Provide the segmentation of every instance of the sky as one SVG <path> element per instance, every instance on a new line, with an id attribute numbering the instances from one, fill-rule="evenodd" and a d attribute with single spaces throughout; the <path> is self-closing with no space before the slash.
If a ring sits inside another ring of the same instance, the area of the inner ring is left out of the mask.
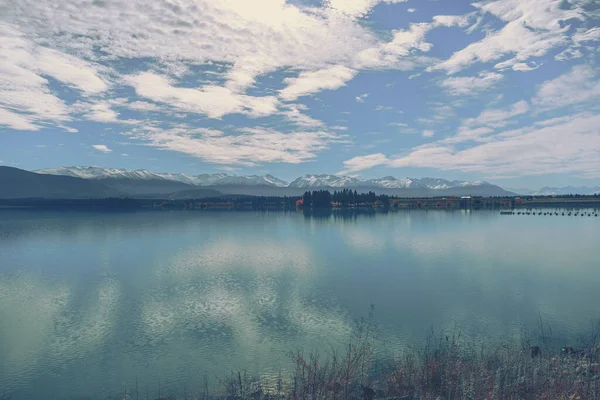
<path id="1" fill-rule="evenodd" d="M 483 180 L 511 188 L 573 185 L 600 186 L 600 3 L 596 0 L 500 0 L 475 2 L 459 0 L 105 0 L 0 0 L 0 164 L 31 170 L 61 166 L 88 165 L 192 174 L 224 172 L 239 174 L 271 174 L 287 181 L 308 173 L 351 175 L 367 179 L 385 176 Z"/>

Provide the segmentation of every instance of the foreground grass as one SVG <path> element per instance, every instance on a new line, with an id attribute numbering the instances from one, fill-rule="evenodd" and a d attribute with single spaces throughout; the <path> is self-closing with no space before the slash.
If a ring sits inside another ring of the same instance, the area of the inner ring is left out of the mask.
<path id="1" fill-rule="evenodd" d="M 276 390 L 266 391 L 255 381 L 244 381 L 240 373 L 223 382 L 226 392 L 223 397 L 229 400 L 240 399 L 276 398 L 288 400 L 303 400 L 450 399 L 600 399 L 600 324 L 596 324 L 588 337 L 582 339 L 578 350 L 569 347 L 553 349 L 543 335 L 534 343 L 524 337 L 519 343 L 486 346 L 474 340 L 465 340 L 457 333 L 436 336 L 431 331 L 420 348 L 406 350 L 401 359 L 383 365 L 375 363 L 373 355 L 376 344 L 376 327 L 371 317 L 358 325 L 356 333 L 343 352 L 332 350 L 326 359 L 314 354 L 304 355 L 303 351 L 293 354 L 296 367 L 290 381 L 285 385 L 280 381 Z"/>
<path id="2" fill-rule="evenodd" d="M 399 359 L 386 363 L 376 362 L 374 355 L 378 342 L 376 325 L 371 311 L 369 318 L 358 323 L 355 333 L 341 349 L 332 349 L 326 356 L 298 351 L 290 354 L 295 366 L 289 378 L 279 377 L 276 382 L 262 382 L 243 372 L 234 372 L 218 380 L 218 387 L 210 389 L 207 380 L 199 393 L 184 392 L 167 396 L 158 394 L 160 399 L 231 400 L 347 400 L 478 399 L 600 399 L 600 322 L 594 326 L 589 335 L 581 340 L 577 349 L 551 346 L 541 330 L 541 336 L 532 341 L 524 336 L 520 341 L 507 344 L 483 345 L 480 341 L 464 339 L 458 332 L 436 335 L 431 331 L 420 347 L 407 349 Z M 136 391 L 125 394 L 122 399 L 143 399 L 154 400 L 156 396 L 149 397 Z"/>

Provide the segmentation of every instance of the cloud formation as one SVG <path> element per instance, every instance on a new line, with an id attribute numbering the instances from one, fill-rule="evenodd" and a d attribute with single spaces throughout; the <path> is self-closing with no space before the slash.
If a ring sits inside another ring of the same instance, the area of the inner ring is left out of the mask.
<path id="1" fill-rule="evenodd" d="M 545 110 L 558 108 L 590 101 L 597 101 L 600 97 L 600 81 L 598 78 L 598 70 L 588 65 L 577 65 L 567 73 L 556 78 L 545 82 L 539 87 L 537 95 L 532 102 Z"/>
<path id="2" fill-rule="evenodd" d="M 454 96 L 474 95 L 491 88 L 503 79 L 503 75 L 495 72 L 483 72 L 475 77 L 450 77 L 440 82 L 440 86 L 446 89 L 448 93 Z"/>
<path id="3" fill-rule="evenodd" d="M 168 78 L 149 72 L 145 72 L 128 78 L 127 80 L 139 96 L 157 102 L 166 104 L 180 111 L 203 114 L 213 118 L 220 118 L 226 114 L 236 113 L 245 114 L 251 117 L 258 117 L 272 114 L 277 111 L 278 100 L 272 96 L 255 97 L 237 93 L 225 87 L 211 85 L 200 88 L 188 88 L 174 86 Z"/>
<path id="4" fill-rule="evenodd" d="M 100 144 L 96 144 L 91 146 L 93 147 L 93 148 L 99 151 L 105 153 L 109 153 L 113 151 L 106 146 L 107 145 Z"/>
<path id="5" fill-rule="evenodd" d="M 522 66 L 524 62 L 534 57 L 539 57 L 544 55 L 554 48 L 569 42 L 569 27 L 565 21 L 585 19 L 583 10 L 577 7 L 565 8 L 561 0 L 532 0 L 524 2 L 517 0 L 498 0 L 485 3 L 473 3 L 482 13 L 492 15 L 506 24 L 499 30 L 493 31 L 480 41 L 470 44 L 466 47 L 456 52 L 448 59 L 429 69 L 431 70 L 440 69 L 445 71 L 449 74 L 457 73 L 475 63 L 485 63 L 500 60 L 508 55 L 512 57 L 496 64 L 497 69 L 515 68 L 515 65 Z"/>
<path id="6" fill-rule="evenodd" d="M 127 136 L 143 141 L 147 144 L 160 149 L 173 151 L 193 156 L 212 163 L 250 166 L 254 166 L 264 163 L 285 163 L 296 164 L 313 160 L 318 153 L 326 149 L 332 144 L 346 141 L 343 135 L 320 131 L 299 131 L 291 133 L 283 133 L 267 128 L 240 128 L 227 133 L 219 130 L 181 126 L 166 129 L 156 126 L 143 126 L 132 129 Z"/>
<path id="7" fill-rule="evenodd" d="M 490 159 L 482 158 L 482 168 L 463 162 L 470 151 L 485 151 L 510 142 L 505 132 L 515 132 L 542 140 L 532 132 L 544 131 L 578 116 L 574 141 L 589 146 L 593 133 L 582 129 L 597 114 L 600 85 L 595 61 L 600 33 L 597 14 L 585 1 L 539 0 L 498 0 L 464 3 L 454 15 L 437 15 L 435 2 L 417 11 L 403 0 L 328 0 L 321 2 L 292 2 L 284 0 L 179 0 L 175 2 L 149 2 L 142 0 L 80 1 L 16 0 L 8 7 L 0 7 L 0 131 L 18 135 L 28 131 L 104 132 L 99 151 L 109 150 L 123 131 L 132 142 L 195 157 L 207 163 L 253 167 L 269 163 L 299 163 L 315 161 L 324 150 L 337 146 L 349 155 L 344 167 L 353 173 L 377 166 L 427 166 L 417 158 L 423 153 L 438 161 L 437 168 L 485 172 Z M 403 16 L 392 24 L 379 19 L 378 10 Z M 395 123 L 392 116 L 391 110 L 404 110 L 406 119 Z M 575 153 L 563 153 L 561 163 L 573 159 Z M 380 133 L 377 142 L 367 139 L 372 131 Z M 359 149 L 370 149 L 376 154 L 361 154 Z M 340 112 L 348 114 L 347 120 L 338 120 Z"/>
<path id="8" fill-rule="evenodd" d="M 343 86 L 355 76 L 357 71 L 341 65 L 338 65 L 311 72 L 302 72 L 295 78 L 287 78 L 283 80 L 288 86 L 279 92 L 281 98 L 286 101 L 291 101 L 295 100 L 299 97 L 316 93 L 325 90 L 330 90 L 337 89 Z"/>
<path id="9" fill-rule="evenodd" d="M 393 168 L 416 167 L 475 172 L 486 177 L 505 178 L 518 176 L 547 174 L 550 169 L 554 173 L 575 173 L 588 178 L 600 178 L 600 115 L 579 114 L 562 121 L 550 120 L 541 125 L 533 126 L 513 131 L 504 131 L 494 136 L 491 140 L 463 150 L 440 142 L 417 147 L 407 155 L 394 158 L 387 157 L 383 154 L 375 154 L 353 158 L 344 162 L 345 173 L 354 173 L 380 165 L 385 165 Z"/>

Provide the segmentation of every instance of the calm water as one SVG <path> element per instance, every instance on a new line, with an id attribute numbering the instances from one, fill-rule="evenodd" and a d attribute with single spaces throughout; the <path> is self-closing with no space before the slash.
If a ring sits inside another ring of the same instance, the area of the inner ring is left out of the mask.
<path id="1" fill-rule="evenodd" d="M 357 318 L 366 315 L 372 302 L 381 328 L 381 357 L 393 356 L 406 344 L 421 341 L 429 328 L 446 329 L 456 326 L 463 331 L 502 339 L 520 334 L 521 329 L 536 330 L 540 314 L 557 339 L 569 342 L 588 331 L 592 320 L 600 316 L 600 217 L 501 216 L 497 212 L 419 211 L 325 219 L 306 218 L 302 214 L 147 212 L 128 214 L 25 212 L 1 211 L 0 216 L 0 393 L 20 399 L 104 398 L 135 386 L 136 378 L 144 397 L 147 384 L 153 397 L 159 382 L 163 392 L 199 388 L 206 373 L 211 384 L 226 370 L 246 367 L 251 372 L 270 377 L 291 366 L 288 352 L 295 349 L 322 349 L 345 342 Z"/>

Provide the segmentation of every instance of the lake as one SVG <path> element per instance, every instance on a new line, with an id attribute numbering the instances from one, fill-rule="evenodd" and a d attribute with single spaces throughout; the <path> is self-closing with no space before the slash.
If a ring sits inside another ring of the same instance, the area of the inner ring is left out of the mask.
<path id="1" fill-rule="evenodd" d="M 107 398 L 138 386 L 144 398 L 147 386 L 153 399 L 159 385 L 165 393 L 202 388 L 204 376 L 213 386 L 226 371 L 242 369 L 267 378 L 289 370 L 292 364 L 288 353 L 299 348 L 322 351 L 346 343 L 356 320 L 367 315 L 373 303 L 380 331 L 379 357 L 394 357 L 407 345 L 421 343 L 429 330 L 455 330 L 493 340 L 517 339 L 522 332 L 538 332 L 541 317 L 547 335 L 562 343 L 576 345 L 576 337 L 589 332 L 592 322 L 600 316 L 600 217 L 500 215 L 498 211 L 402 211 L 391 213 L 319 216 L 311 217 L 298 213 L 208 212 L 147 212 L 129 213 L 33 212 L 0 210 L 0 394 L 15 399 Z"/>

